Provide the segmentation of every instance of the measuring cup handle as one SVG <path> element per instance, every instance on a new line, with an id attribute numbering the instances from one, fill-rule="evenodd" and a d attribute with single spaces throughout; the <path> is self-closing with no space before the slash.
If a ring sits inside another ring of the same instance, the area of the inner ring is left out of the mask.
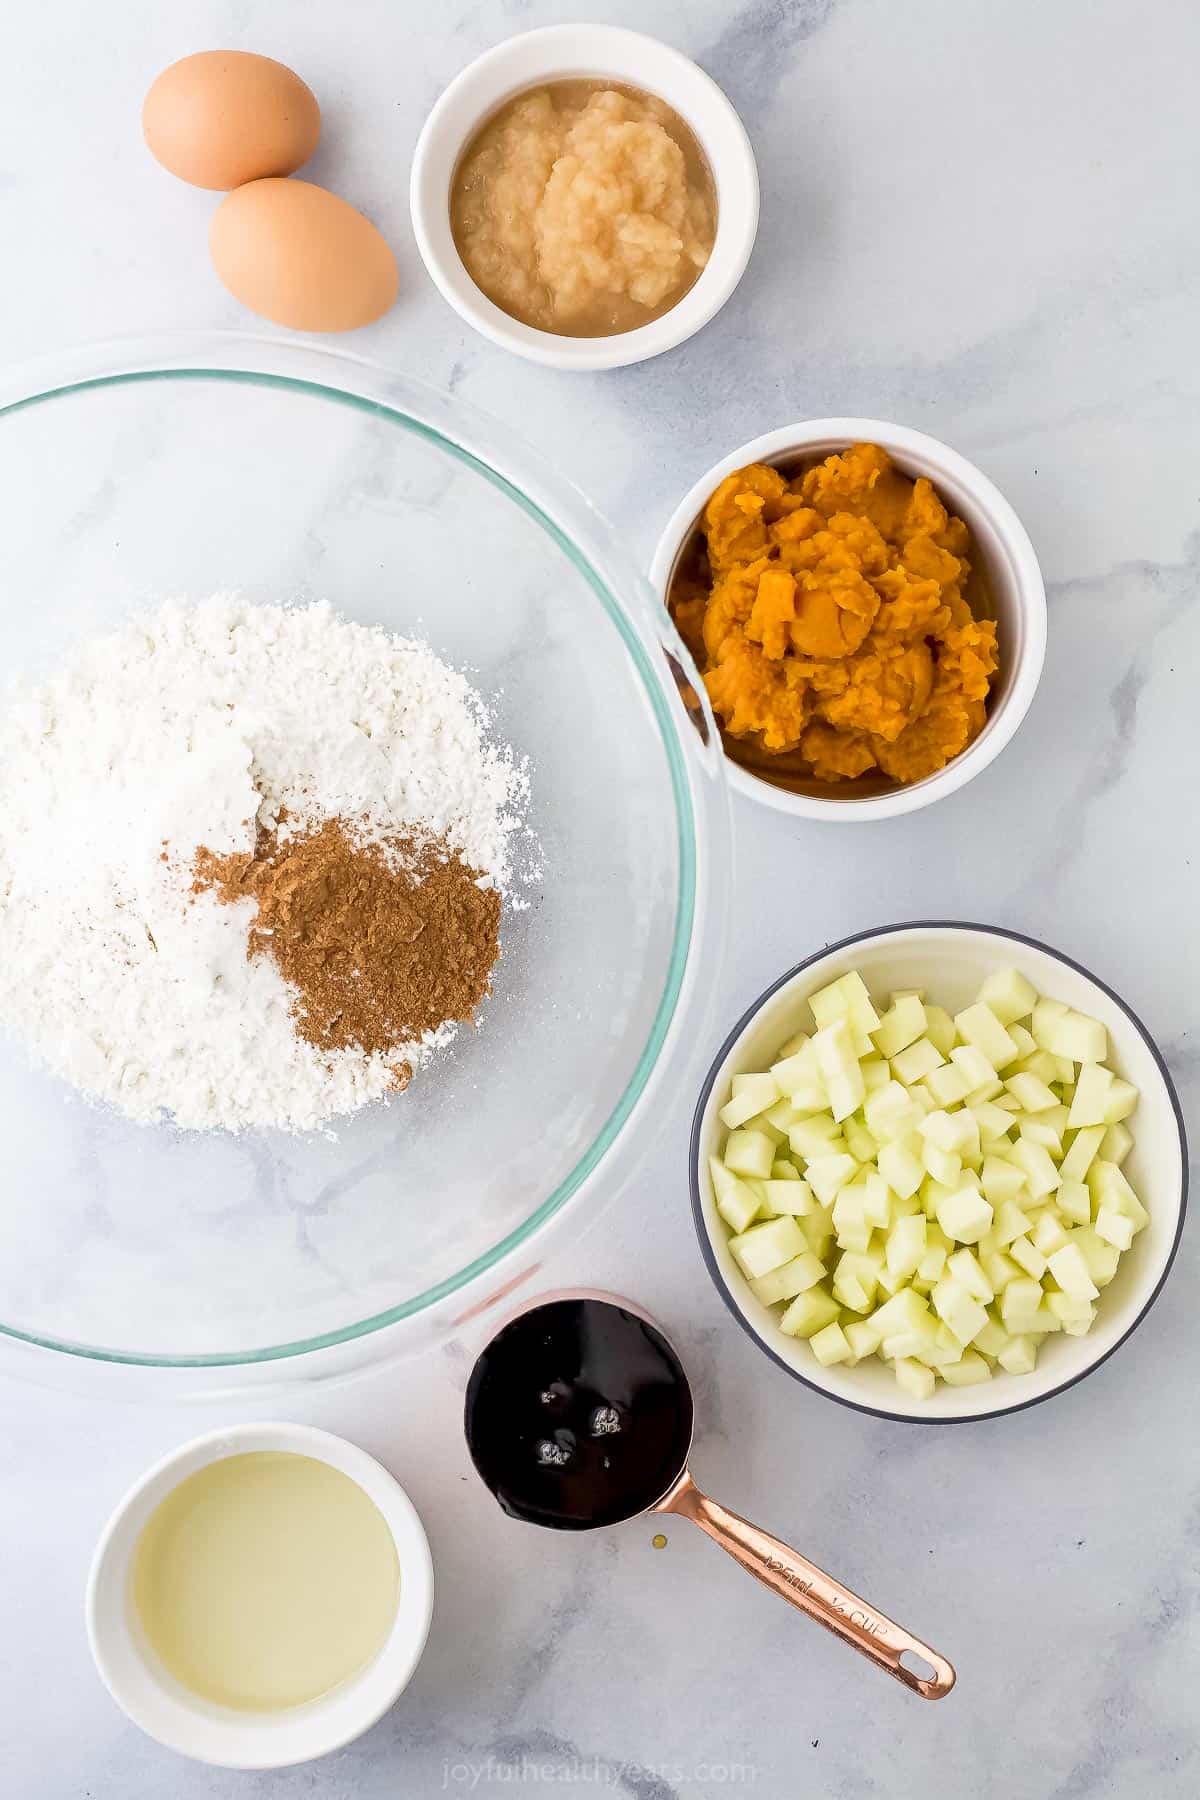
<path id="1" fill-rule="evenodd" d="M 748 1571 L 776 1593 L 819 1622 L 919 1696 L 936 1701 L 950 1692 L 956 1678 L 953 1666 L 937 1652 L 879 1612 L 785 1544 L 702 1493 L 686 1470 L 655 1509 L 689 1518 Z M 922 1660 L 934 1673 L 921 1675 L 900 1661 L 905 1652 Z"/>

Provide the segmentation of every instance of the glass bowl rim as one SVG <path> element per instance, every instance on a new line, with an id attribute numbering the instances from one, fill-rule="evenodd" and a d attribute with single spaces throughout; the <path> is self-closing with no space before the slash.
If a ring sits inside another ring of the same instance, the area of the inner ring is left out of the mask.
<path id="1" fill-rule="evenodd" d="M 675 814 L 678 865 L 673 936 L 661 994 L 634 1069 L 600 1129 L 549 1195 L 526 1219 L 461 1269 L 406 1300 L 335 1329 L 252 1349 L 171 1354 L 106 1348 L 0 1323 L 0 1339 L 89 1362 L 145 1369 L 245 1369 L 338 1349 L 423 1315 L 501 1266 L 567 1206 L 618 1143 L 662 1056 L 672 1025 L 679 1025 L 681 996 L 698 930 L 700 811 L 693 798 L 682 736 L 672 718 L 664 675 L 654 664 L 633 614 L 554 510 L 563 507 L 576 514 L 572 524 L 604 538 L 606 554 L 626 561 L 631 595 L 653 605 L 648 579 L 620 547 L 608 522 L 567 476 L 552 470 L 525 440 L 487 412 L 414 377 L 342 350 L 250 333 L 181 331 L 94 341 L 0 371 L 0 419 L 85 392 L 156 382 L 206 380 L 307 394 L 370 416 L 383 417 L 481 476 L 539 526 L 584 579 L 617 632 L 644 690 L 667 762 Z M 715 729 L 702 683 L 669 617 L 654 610 L 645 618 L 690 680 L 713 740 Z M 527 491 L 476 445 L 500 436 L 517 445 L 517 460 L 534 470 L 554 500 Z M 410 412 L 385 396 L 387 387 L 397 388 L 417 410 Z M 430 423 L 451 409 L 454 422 Z"/>

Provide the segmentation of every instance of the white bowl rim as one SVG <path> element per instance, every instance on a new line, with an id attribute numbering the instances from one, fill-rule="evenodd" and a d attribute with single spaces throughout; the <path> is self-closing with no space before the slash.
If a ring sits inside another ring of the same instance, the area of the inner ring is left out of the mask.
<path id="1" fill-rule="evenodd" d="M 941 770 L 917 783 L 881 795 L 845 801 L 794 793 L 763 780 L 727 757 L 730 786 L 757 802 L 792 816 L 825 822 L 864 823 L 917 811 L 958 790 L 993 761 L 1015 734 L 1034 697 L 1044 665 L 1047 640 L 1047 612 L 1044 581 L 1034 547 L 1016 511 L 991 480 L 964 455 L 927 433 L 885 420 L 847 416 L 806 420 L 766 432 L 736 447 L 693 484 L 675 509 L 661 535 L 651 563 L 651 583 L 663 605 L 677 556 L 711 493 L 730 474 L 752 462 L 775 462 L 789 454 L 832 450 L 868 440 L 928 468 L 933 479 L 946 474 L 966 491 L 992 526 L 1012 560 L 1024 631 L 1009 693 L 980 736 Z"/>
<path id="2" fill-rule="evenodd" d="M 964 920 L 917 919 L 869 928 L 823 946 L 782 974 L 755 998 L 738 1019 L 715 1054 L 697 1100 L 689 1143 L 689 1187 L 693 1221 L 706 1269 L 727 1309 L 760 1350 L 790 1377 L 824 1398 L 857 1412 L 904 1423 L 943 1426 L 977 1423 L 1028 1410 L 1072 1389 L 1111 1358 L 1141 1324 L 1160 1295 L 1177 1257 L 1186 1216 L 1189 1185 L 1188 1146 L 1183 1112 L 1175 1084 L 1159 1048 L 1142 1020 L 1122 997 L 1084 965 L 1040 939 L 1009 928 Z M 780 1357 L 738 1304 L 715 1257 L 700 1190 L 699 1165 L 706 1113 L 716 1078 L 732 1049 L 774 995 L 806 969 L 855 945 L 900 936 L 913 931 L 962 931 L 1008 940 L 1035 949 L 1075 971 L 1097 987 L 1123 1012 L 1146 1046 L 1159 1074 L 1178 1129 L 1181 1176 L 1177 1219 L 1173 1238 L 1158 1279 L 1124 1332 L 1108 1349 L 1057 1385 L 1027 1398 L 965 1414 L 937 1415 L 920 1412 L 918 1403 L 893 1408 L 871 1405 L 831 1390 Z"/>
<path id="3" fill-rule="evenodd" d="M 500 347 L 535 362 L 565 371 L 591 371 L 629 366 L 672 349 L 707 325 L 734 292 L 748 263 L 758 229 L 759 185 L 754 152 L 742 121 L 722 88 L 688 56 L 658 38 L 619 26 L 580 23 L 545 26 L 509 37 L 471 61 L 450 81 L 427 116 L 414 149 L 410 181 L 410 208 L 415 238 L 425 269 L 445 300 L 479 333 Z M 689 291 L 661 317 L 631 331 L 607 337 L 573 338 L 542 331 L 513 319 L 484 295 L 462 265 L 450 233 L 445 194 L 461 151 L 480 124 L 505 100 L 542 81 L 576 76 L 606 76 L 645 89 L 672 105 L 692 128 L 708 159 L 717 193 L 717 231 L 709 261 Z"/>
<path id="4" fill-rule="evenodd" d="M 400 1697 L 421 1660 L 430 1629 L 434 1599 L 433 1563 L 423 1523 L 407 1493 L 389 1470 L 360 1447 L 335 1434 L 304 1424 L 267 1420 L 214 1429 L 177 1446 L 146 1470 L 124 1494 L 103 1527 L 90 1566 L 85 1595 L 85 1618 L 88 1640 L 97 1671 L 114 1702 L 141 1731 L 167 1748 L 210 1766 L 251 1770 L 290 1767 L 336 1751 L 371 1728 Z M 124 1592 L 132 1555 L 146 1519 L 163 1498 L 191 1474 L 227 1457 L 265 1448 L 309 1456 L 338 1469 L 358 1484 L 378 1508 L 392 1534 L 401 1568 L 400 1598 L 391 1634 L 374 1659 L 344 1686 L 290 1713 L 238 1716 L 236 1722 L 210 1715 L 199 1702 L 194 1711 L 173 1694 L 173 1710 L 186 1714 L 195 1734 L 185 1737 L 148 1713 L 123 1678 L 112 1643 L 119 1623 L 101 1596 L 105 1584 L 115 1576 Z M 234 1732 L 242 1742 L 238 1754 L 203 1742 L 210 1730 L 214 1738 Z M 129 1545 L 122 1549 L 115 1540 L 135 1513 L 142 1519 Z M 319 1730 L 322 1713 L 334 1702 L 341 1716 L 338 1725 Z M 359 1708 L 348 1705 L 358 1690 L 363 1694 Z"/>

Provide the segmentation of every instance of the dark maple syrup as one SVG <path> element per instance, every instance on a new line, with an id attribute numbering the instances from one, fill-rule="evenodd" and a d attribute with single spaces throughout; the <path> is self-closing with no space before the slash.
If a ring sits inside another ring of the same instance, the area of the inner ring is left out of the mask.
<path id="1" fill-rule="evenodd" d="M 519 1519 L 561 1529 L 586 1529 L 623 1521 L 651 1507 L 671 1486 L 686 1463 L 693 1427 L 693 1401 L 681 1363 L 662 1333 L 637 1314 L 615 1303 L 587 1297 L 550 1301 L 509 1322 L 488 1345 L 473 1368 L 466 1395 L 465 1428 L 469 1450 L 479 1474 L 507 1512 Z"/>

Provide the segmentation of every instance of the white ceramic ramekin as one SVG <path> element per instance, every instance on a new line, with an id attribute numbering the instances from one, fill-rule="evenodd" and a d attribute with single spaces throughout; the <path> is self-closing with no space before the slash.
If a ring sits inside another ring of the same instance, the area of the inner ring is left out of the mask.
<path id="1" fill-rule="evenodd" d="M 622 28 L 582 24 L 550 26 L 509 39 L 473 61 L 450 83 L 430 113 L 417 142 L 411 170 L 410 205 L 416 242 L 427 270 L 444 297 L 471 326 L 493 342 L 529 360 L 564 370 L 596 370 L 631 365 L 673 348 L 707 324 L 734 291 L 749 258 L 757 229 L 759 194 L 755 157 L 741 120 L 720 88 L 693 61 L 656 39 Z M 601 77 L 649 91 L 669 104 L 693 130 L 708 160 L 717 193 L 717 231 L 710 259 L 692 288 L 662 317 L 633 331 L 602 338 L 568 338 L 520 324 L 492 303 L 473 282 L 457 252 L 450 227 L 449 196 L 459 157 L 479 126 L 514 94 L 552 79 Z"/>
<path id="2" fill-rule="evenodd" d="M 794 792 L 778 787 L 728 758 L 727 769 L 734 790 L 791 816 L 823 821 L 864 822 L 914 812 L 958 790 L 990 764 L 1010 740 L 1033 700 L 1045 658 L 1047 621 L 1044 585 L 1035 551 L 1016 513 L 991 481 L 968 460 L 938 440 L 904 426 L 867 418 L 830 418 L 788 425 L 742 444 L 698 480 L 677 507 L 661 537 L 651 567 L 651 582 L 665 602 L 678 559 L 693 534 L 707 500 L 725 476 L 756 461 L 788 467 L 864 441 L 881 445 L 905 475 L 929 477 L 947 506 L 966 521 L 989 580 L 999 628 L 1000 665 L 990 698 L 987 723 L 977 739 L 943 769 L 921 781 L 868 796 L 844 799 Z"/>
<path id="3" fill-rule="evenodd" d="M 1022 1409 L 1070 1388 L 1112 1355 L 1139 1325 L 1162 1288 L 1177 1250 L 1185 1213 L 1188 1161 L 1182 1114 L 1170 1075 L 1146 1027 L 1119 996 L 1063 953 L 1014 932 L 955 922 L 919 922 L 867 931 L 821 951 L 781 978 L 751 1005 L 722 1044 L 702 1090 L 693 1123 L 690 1166 L 693 1213 L 707 1267 L 730 1312 L 773 1359 L 804 1384 L 849 1406 L 890 1418 L 927 1421 L 976 1420 Z M 1030 1375 L 997 1374 L 987 1383 L 957 1389 L 941 1383 L 925 1402 L 908 1397 L 882 1362 L 872 1357 L 855 1366 L 821 1366 L 807 1344 L 780 1331 L 777 1314 L 757 1301 L 728 1248 L 728 1232 L 716 1210 L 707 1164 L 724 1137 L 718 1116 L 735 1074 L 764 1069 L 796 1029 L 813 1029 L 807 998 L 821 987 L 856 968 L 876 997 L 904 988 L 924 988 L 930 1000 L 954 1012 L 973 1001 L 985 976 L 1015 967 L 1042 993 L 1102 1021 L 1109 1034 L 1109 1066 L 1141 1091 L 1138 1107 L 1128 1122 L 1135 1143 L 1122 1167 L 1149 1213 L 1149 1222 L 1120 1260 L 1115 1279 L 1100 1292 L 1094 1328 L 1084 1337 L 1053 1333 L 1042 1344 L 1036 1370 Z"/>
<path id="4" fill-rule="evenodd" d="M 295 1423 L 243 1424 L 197 1438 L 159 1461 L 124 1497 L 105 1528 L 93 1560 L 86 1595 L 86 1626 L 97 1669 L 113 1698 L 135 1724 L 161 1744 L 199 1761 L 230 1768 L 265 1769 L 294 1765 L 331 1752 L 365 1732 L 392 1705 L 409 1682 L 424 1649 L 434 1604 L 432 1563 L 424 1528 L 408 1497 L 387 1470 L 361 1449 L 329 1433 Z M 162 1667 L 145 1641 L 131 1604 L 130 1575 L 135 1546 L 152 1512 L 173 1488 L 203 1467 L 228 1456 L 257 1451 L 284 1451 L 316 1458 L 345 1473 L 362 1488 L 378 1508 L 393 1534 L 400 1570 L 400 1599 L 392 1631 L 380 1652 L 362 1672 L 334 1691 L 302 1707 L 270 1714 L 244 1713 L 211 1704 L 185 1689 Z"/>

